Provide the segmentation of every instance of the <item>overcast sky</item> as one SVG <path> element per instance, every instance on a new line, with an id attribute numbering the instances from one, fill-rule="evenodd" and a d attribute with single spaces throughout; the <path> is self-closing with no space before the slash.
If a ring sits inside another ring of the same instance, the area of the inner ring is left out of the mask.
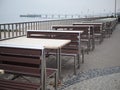
<path id="1" fill-rule="evenodd" d="M 110 13 L 110 16 L 115 10 L 115 0 L 0 0 L 0 23 L 13 22 L 18 21 L 24 18 L 20 18 L 19 15 L 34 14 L 47 14 L 49 15 L 54 14 L 59 15 L 57 14 L 63 15 L 67 14 L 68 15 L 77 15 L 75 14 L 82 16 L 86 16 L 91 14 L 92 15 L 101 15 L 106 13 Z M 116 10 L 120 12 L 120 0 L 116 0 L 117 2 L 117 6 Z"/>
<path id="2" fill-rule="evenodd" d="M 0 14 L 4 14 L 2 15 L 8 14 L 10 15 L 14 13 L 15 15 L 18 14 L 27 14 L 31 13 L 38 14 L 42 13 L 55 14 L 75 14 L 88 13 L 86 12 L 90 13 L 94 13 L 92 12 L 96 13 L 109 12 L 113 12 L 114 10 L 114 5 L 115 7 L 114 1 L 116 0 L 0 0 Z M 120 11 L 120 0 L 117 0 L 117 10 Z"/>

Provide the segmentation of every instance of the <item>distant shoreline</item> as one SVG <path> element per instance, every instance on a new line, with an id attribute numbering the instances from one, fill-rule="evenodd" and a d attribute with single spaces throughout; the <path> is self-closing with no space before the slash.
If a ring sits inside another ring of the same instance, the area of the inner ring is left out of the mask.
<path id="1" fill-rule="evenodd" d="M 35 18 L 43 18 L 41 19 L 45 18 L 44 19 L 50 18 L 54 19 L 55 18 L 59 18 L 57 19 L 61 18 L 65 18 L 63 19 L 70 18 L 79 18 L 83 16 L 77 14 L 75 15 L 61 14 L 27 14 L 25 15 L 20 15 L 20 17 L 24 17 Z"/>

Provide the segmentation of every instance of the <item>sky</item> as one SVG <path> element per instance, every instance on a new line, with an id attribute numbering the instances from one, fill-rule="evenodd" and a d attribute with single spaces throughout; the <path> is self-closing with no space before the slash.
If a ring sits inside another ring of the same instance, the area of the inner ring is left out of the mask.
<path id="1" fill-rule="evenodd" d="M 0 13 L 1 11 L 0 15 L 3 14 L 3 15 L 8 14 L 10 15 L 14 13 L 15 15 L 18 14 L 24 14 L 33 13 L 38 14 L 42 13 L 49 14 L 75 14 L 92 13 L 99 13 L 110 12 L 114 12 L 114 8 L 115 4 L 114 5 L 115 0 L 0 0 Z M 117 0 L 117 11 L 120 11 L 120 0 Z"/>
<path id="2" fill-rule="evenodd" d="M 69 15 L 70 14 L 74 15 L 76 14 L 80 15 L 84 14 L 82 15 L 91 14 L 95 14 L 110 13 L 114 13 L 115 7 L 115 0 L 0 0 L 0 19 L 1 17 L 14 16 L 18 16 L 22 14 L 22 15 L 31 14 L 61 14 L 65 15 L 65 14 Z M 120 12 L 120 0 L 117 0 L 117 6 L 116 10 Z"/>

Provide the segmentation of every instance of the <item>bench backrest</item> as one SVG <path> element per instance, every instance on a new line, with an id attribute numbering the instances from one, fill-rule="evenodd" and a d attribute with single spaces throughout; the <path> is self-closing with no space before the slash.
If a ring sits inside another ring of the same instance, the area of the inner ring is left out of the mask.
<path id="1" fill-rule="evenodd" d="M 76 32 L 68 32 L 70 31 L 66 32 L 62 31 L 58 31 L 52 30 L 54 31 L 50 30 L 45 31 L 47 30 L 28 30 L 27 33 L 27 37 L 30 38 L 40 38 L 55 39 L 66 39 L 71 40 L 71 42 L 63 47 L 62 49 L 73 49 L 80 50 L 78 49 L 80 46 L 80 33 L 81 35 L 80 31 Z"/>
<path id="2" fill-rule="evenodd" d="M 43 63 L 43 59 L 42 61 L 41 57 L 43 53 L 43 51 L 39 49 L 30 49 L 22 48 L 8 47 L 0 46 L 0 69 L 6 70 L 4 71 L 7 73 L 12 73 L 25 75 L 34 76 L 40 76 L 41 72 L 41 69 L 44 69 L 42 68 L 41 67 L 41 63 Z"/>
<path id="3" fill-rule="evenodd" d="M 102 33 L 103 31 L 103 24 L 101 23 L 75 23 L 72 25 L 93 25 L 94 29 L 94 33 Z"/>
<path id="4" fill-rule="evenodd" d="M 65 30 L 63 29 L 68 30 L 73 30 L 77 31 L 75 30 L 79 31 L 83 31 L 82 35 L 81 33 L 81 38 L 86 38 L 87 39 L 88 37 L 88 40 L 91 36 L 94 37 L 94 27 L 91 25 L 57 25 L 59 26 L 55 25 L 51 27 L 53 28 L 51 29 L 59 30 L 60 29 Z"/>

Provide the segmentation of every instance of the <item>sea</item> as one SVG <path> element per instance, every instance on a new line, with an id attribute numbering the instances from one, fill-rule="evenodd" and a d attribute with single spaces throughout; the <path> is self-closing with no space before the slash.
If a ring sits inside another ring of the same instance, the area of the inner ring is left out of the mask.
<path id="1" fill-rule="evenodd" d="M 24 22 L 37 21 L 44 21 L 51 20 L 55 20 L 57 19 L 50 18 L 46 18 L 32 17 L 27 17 L 13 16 L 6 16 L 8 17 L 3 16 L 5 17 L 0 17 L 0 24 L 13 23 Z"/>
<path id="2" fill-rule="evenodd" d="M 65 16 L 59 16 L 61 17 L 56 16 L 58 17 L 54 17 L 48 16 L 47 18 L 45 17 L 40 18 L 42 17 L 20 17 L 19 15 L 15 15 L 11 16 L 7 15 L 5 16 L 0 16 L 0 24 L 13 23 L 25 22 L 36 21 L 41 21 L 54 20 L 68 19 L 79 18 L 85 18 L 85 16 L 76 17 L 74 16 L 72 17 L 70 16 L 66 18 Z"/>
<path id="3" fill-rule="evenodd" d="M 73 15 L 75 16 L 70 16 L 70 15 L 66 17 L 62 15 L 58 16 L 60 15 L 57 16 L 53 15 L 55 16 L 49 15 L 45 15 L 41 17 L 20 17 L 20 15 L 16 15 L 8 16 L 10 15 L 6 15 L 4 16 L 0 16 L 0 24 L 13 23 L 25 22 L 36 21 L 41 21 L 54 20 L 67 19 L 80 18 L 84 18 L 84 16 L 80 16 L 80 17 Z M 47 16 L 47 17 L 46 18 L 46 16 Z"/>
<path id="4" fill-rule="evenodd" d="M 67 19 L 80 18 L 93 17 L 99 17 L 103 15 L 90 16 L 92 15 L 84 16 L 77 17 L 73 16 L 73 17 L 70 16 L 66 18 L 67 17 L 63 16 L 57 17 L 59 16 L 55 17 L 48 16 L 46 17 L 41 17 L 43 18 L 39 17 L 20 17 L 20 15 L 16 15 L 8 16 L 10 15 L 6 15 L 4 16 L 0 16 L 0 24 L 13 23 L 27 22 L 40 21 L 54 20 Z M 104 14 L 103 16 L 105 16 Z"/>

